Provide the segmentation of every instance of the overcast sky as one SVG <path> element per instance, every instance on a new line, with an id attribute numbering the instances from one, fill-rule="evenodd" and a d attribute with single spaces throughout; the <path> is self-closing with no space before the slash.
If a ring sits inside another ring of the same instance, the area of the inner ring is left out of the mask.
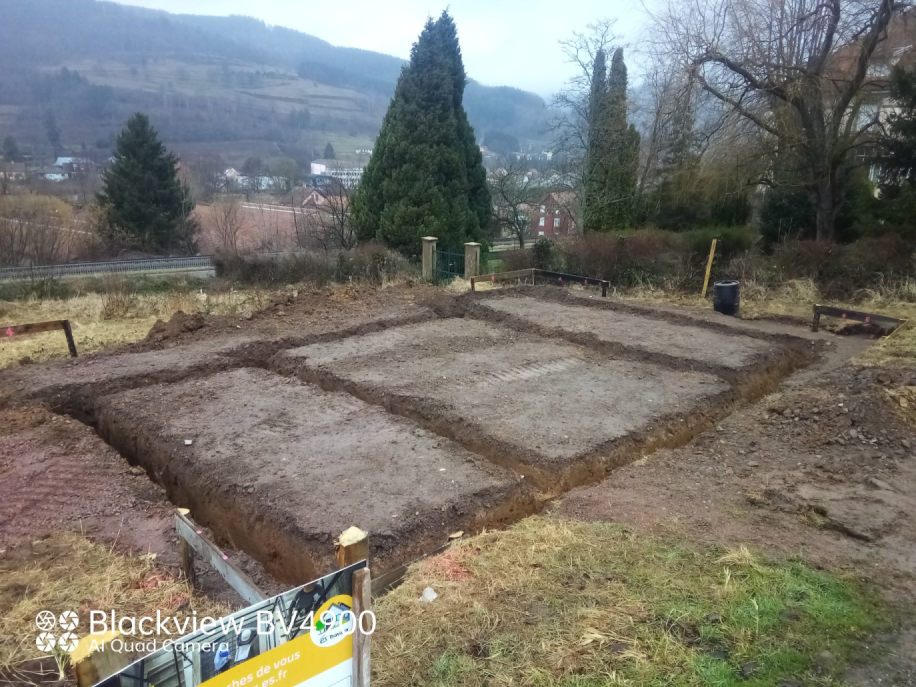
<path id="1" fill-rule="evenodd" d="M 644 16 L 639 0 L 442 0 L 347 0 L 343 2 L 308 3 L 301 0 L 118 0 L 122 3 L 182 13 L 253 16 L 266 22 L 306 32 L 337 45 L 363 48 L 406 58 L 428 15 L 436 16 L 447 6 L 457 23 L 466 69 L 472 78 L 489 85 L 510 85 L 548 96 L 559 88 L 570 74 L 571 67 L 565 63 L 558 42 L 597 19 L 606 18 L 617 19 L 617 32 L 629 42 L 634 41 Z"/>

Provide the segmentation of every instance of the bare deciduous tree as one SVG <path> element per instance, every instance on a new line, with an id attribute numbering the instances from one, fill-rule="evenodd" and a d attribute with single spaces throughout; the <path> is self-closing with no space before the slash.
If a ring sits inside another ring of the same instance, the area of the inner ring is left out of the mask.
<path id="1" fill-rule="evenodd" d="M 342 184 L 335 184 L 323 189 L 316 189 L 306 200 L 302 207 L 293 209 L 297 242 L 302 247 L 317 245 L 325 250 L 340 249 L 350 250 L 358 243 L 351 221 L 351 190 Z"/>
<path id="2" fill-rule="evenodd" d="M 868 67 L 892 17 L 910 4 L 893 0 L 693 0 L 673 3 L 657 18 L 655 30 L 668 54 L 679 61 L 707 93 L 774 139 L 782 155 L 792 155 L 816 210 L 816 238 L 832 241 L 838 206 L 846 185 L 846 171 L 853 149 L 868 142 L 871 131 L 877 126 L 877 110 L 868 112 Z"/>
<path id="3" fill-rule="evenodd" d="M 576 180 L 575 186 L 580 188 L 588 144 L 589 119 L 589 100 L 594 62 L 599 51 L 608 52 L 618 39 L 613 30 L 614 22 L 610 20 L 602 20 L 590 25 L 585 32 L 576 33 L 569 39 L 560 43 L 568 62 L 575 67 L 575 74 L 553 100 L 554 116 L 550 124 L 554 135 L 554 148 L 566 158 L 570 173 Z"/>
<path id="4" fill-rule="evenodd" d="M 489 185 L 493 203 L 495 224 L 499 227 L 507 230 L 518 242 L 520 249 L 524 249 L 529 219 L 527 213 L 530 205 L 536 201 L 537 190 L 523 164 L 519 161 L 510 161 L 505 168 L 500 169 L 490 176 Z"/>
<path id="5" fill-rule="evenodd" d="M 77 230 L 72 226 L 72 212 L 70 206 L 57 198 L 29 194 L 6 196 L 0 202 L 0 260 L 2 264 L 13 266 L 51 264 L 67 259 L 71 243 Z"/>
<path id="6" fill-rule="evenodd" d="M 210 208 L 214 236 L 220 251 L 232 256 L 239 256 L 238 243 L 239 234 L 242 228 L 241 213 L 241 205 L 238 199 L 230 198 L 213 203 Z"/>

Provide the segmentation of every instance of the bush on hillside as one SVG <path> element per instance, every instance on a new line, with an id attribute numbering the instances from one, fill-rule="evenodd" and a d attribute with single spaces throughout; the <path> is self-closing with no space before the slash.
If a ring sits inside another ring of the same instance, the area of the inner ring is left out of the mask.
<path id="1" fill-rule="evenodd" d="M 217 257 L 215 261 L 218 275 L 233 281 L 264 286 L 295 283 L 305 281 L 321 285 L 333 281 L 367 281 L 377 285 L 403 274 L 411 274 L 415 271 L 404 257 L 373 241 L 349 250 L 335 253 L 315 252 L 304 252 L 284 255 L 227 257 Z"/>

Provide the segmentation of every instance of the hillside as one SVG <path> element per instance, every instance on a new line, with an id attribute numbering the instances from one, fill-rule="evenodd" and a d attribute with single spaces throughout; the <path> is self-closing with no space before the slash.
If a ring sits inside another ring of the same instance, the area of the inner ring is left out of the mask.
<path id="1" fill-rule="evenodd" d="M 55 147 L 106 155 L 123 120 L 135 110 L 148 112 L 168 143 L 188 159 L 218 155 L 236 165 L 249 156 L 291 157 L 303 164 L 316 155 L 329 140 L 341 155 L 372 143 L 403 63 L 399 58 L 357 49 L 336 47 L 316 37 L 247 18 L 177 15 L 92 0 L 5 0 L 0 41 L 0 138 L 12 134 L 23 148 L 48 158 Z M 465 104 L 479 138 L 494 130 L 508 133 L 531 145 L 543 138 L 544 103 L 537 95 L 506 87 L 489 87 L 470 81 Z M 51 145 L 59 132 L 60 146 Z"/>

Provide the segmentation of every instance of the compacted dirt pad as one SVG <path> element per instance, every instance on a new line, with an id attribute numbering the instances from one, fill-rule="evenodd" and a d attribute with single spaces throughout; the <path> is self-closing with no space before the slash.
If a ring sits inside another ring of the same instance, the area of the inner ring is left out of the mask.
<path id="1" fill-rule="evenodd" d="M 279 354 L 276 366 L 332 387 L 336 381 L 350 391 L 421 420 L 442 433 L 453 436 L 499 463 L 512 467 L 537 479 L 544 486 L 584 480 L 583 474 L 614 451 L 615 443 L 635 433 L 651 433 L 656 422 L 686 413 L 699 402 L 729 391 L 727 383 L 709 374 L 667 369 L 651 363 L 611 359 L 579 345 L 543 338 L 479 320 L 448 318 L 295 349 Z"/>
<path id="2" fill-rule="evenodd" d="M 292 583 L 316 577 L 332 565 L 333 537 L 355 522 L 372 533 L 373 556 L 383 568 L 388 559 L 402 560 L 446 539 L 451 527 L 471 529 L 487 523 L 516 518 L 533 509 L 523 484 L 511 474 L 485 463 L 459 446 L 348 395 L 330 392 L 259 369 L 244 368 L 192 381 L 168 385 L 155 385 L 100 398 L 96 410 L 100 433 L 123 453 L 142 464 L 166 489 L 174 502 L 191 507 L 192 514 L 232 544 L 251 553 L 279 578 Z"/>
<path id="3" fill-rule="evenodd" d="M 616 310 L 548 301 L 530 296 L 490 298 L 481 302 L 484 307 L 516 317 L 539 326 L 568 332 L 593 334 L 601 342 L 611 342 L 671 357 L 698 361 L 707 365 L 738 369 L 751 364 L 775 349 L 771 343 L 738 334 L 731 335 L 708 327 L 673 323 Z"/>

